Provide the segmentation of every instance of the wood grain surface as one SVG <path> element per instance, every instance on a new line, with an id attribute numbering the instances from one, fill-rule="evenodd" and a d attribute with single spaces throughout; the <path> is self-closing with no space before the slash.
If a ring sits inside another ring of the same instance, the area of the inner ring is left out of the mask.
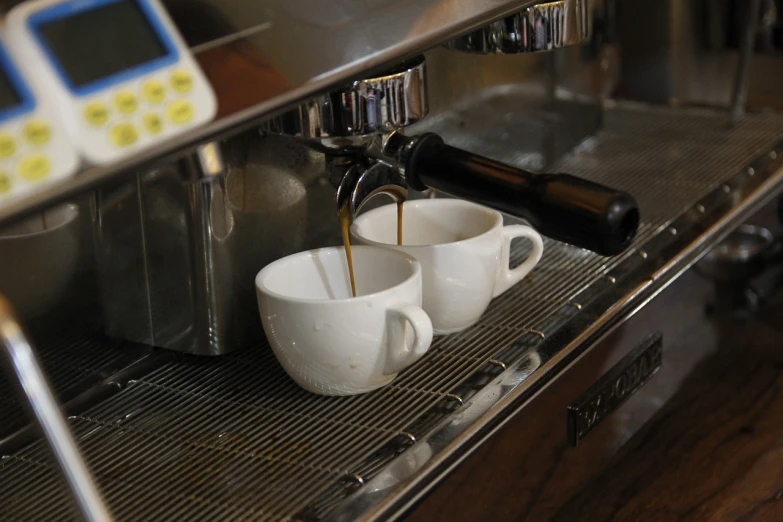
<path id="1" fill-rule="evenodd" d="M 406 517 L 407 522 L 450 520 L 581 521 L 783 521 L 783 312 L 783 295 L 771 301 L 756 319 L 741 321 L 709 316 L 704 311 L 713 287 L 690 271 L 603 345 L 592 352 L 462 464 Z M 576 449 L 565 444 L 565 408 L 653 328 L 664 333 L 663 369 L 615 413 L 600 424 Z"/>

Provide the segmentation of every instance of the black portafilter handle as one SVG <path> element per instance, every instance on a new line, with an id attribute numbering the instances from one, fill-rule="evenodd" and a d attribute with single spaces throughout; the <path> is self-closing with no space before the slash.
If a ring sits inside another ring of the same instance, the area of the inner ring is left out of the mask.
<path id="1" fill-rule="evenodd" d="M 537 174 L 510 166 L 445 144 L 438 135 L 429 133 L 417 137 L 410 145 L 404 158 L 406 182 L 415 190 L 435 189 L 456 197 L 472 201 L 527 220 L 539 232 L 545 236 L 608 256 L 619 254 L 629 246 L 636 234 L 639 222 L 639 210 L 636 201 L 630 194 L 567 174 Z"/>

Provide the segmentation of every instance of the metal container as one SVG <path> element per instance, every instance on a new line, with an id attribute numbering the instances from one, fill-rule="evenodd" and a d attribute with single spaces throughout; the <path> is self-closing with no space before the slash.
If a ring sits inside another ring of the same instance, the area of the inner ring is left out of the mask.
<path id="1" fill-rule="evenodd" d="M 254 275 L 266 264 L 282 256 L 303 249 L 310 236 L 322 230 L 308 218 L 311 207 L 331 205 L 333 196 L 330 190 L 319 190 L 322 167 L 317 158 L 305 149 L 283 140 L 262 137 L 256 132 L 251 132 L 222 145 L 225 164 L 217 175 L 193 181 L 185 180 L 186 163 L 179 163 L 137 175 L 133 183 L 97 191 L 94 198 L 93 220 L 101 295 L 109 335 L 146 344 L 202 355 L 224 354 L 260 341 L 263 336 L 255 301 Z M 337 237 L 336 218 L 330 213 L 332 227 Z"/>

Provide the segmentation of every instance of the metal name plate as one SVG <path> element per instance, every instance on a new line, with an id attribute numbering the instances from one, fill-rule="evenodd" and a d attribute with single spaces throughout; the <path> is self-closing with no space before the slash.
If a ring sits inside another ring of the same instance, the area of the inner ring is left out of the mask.
<path id="1" fill-rule="evenodd" d="M 576 446 L 595 427 L 645 384 L 649 378 L 661 368 L 663 350 L 661 332 L 653 332 L 597 381 L 574 402 L 567 409 L 567 436 L 569 444 Z"/>

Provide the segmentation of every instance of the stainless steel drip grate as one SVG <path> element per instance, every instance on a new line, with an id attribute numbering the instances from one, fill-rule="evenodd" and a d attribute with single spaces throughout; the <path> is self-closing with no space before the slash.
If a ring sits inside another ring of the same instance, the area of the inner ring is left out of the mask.
<path id="1" fill-rule="evenodd" d="M 86 337 L 83 330 L 78 334 L 57 335 L 57 339 L 43 340 L 37 344 L 37 351 L 61 403 L 66 403 L 82 392 L 96 385 L 115 372 L 139 360 L 148 353 L 149 349 L 110 339 L 100 334 Z M 8 379 L 0 378 L 0 441 L 29 423 L 28 413 L 19 401 L 18 393 Z"/>
<path id="2" fill-rule="evenodd" d="M 724 113 L 707 110 L 620 106 L 607 110 L 605 130 L 550 168 L 579 175 L 631 191 L 640 201 L 643 224 L 633 250 L 621 257 L 609 259 L 547 240 L 544 258 L 531 277 L 494 301 L 479 325 L 462 333 L 438 339 L 428 354 L 389 386 L 374 393 L 354 397 L 332 398 L 313 395 L 297 387 L 283 372 L 266 346 L 221 359 L 177 356 L 129 384 L 126 389 L 71 419 L 73 429 L 118 520 L 235 520 L 320 519 L 410 445 L 438 425 L 491 378 L 516 361 L 580 311 L 580 301 L 612 284 L 602 276 L 634 253 L 691 206 L 783 138 L 783 118 L 770 114 L 751 115 L 737 129 L 726 129 Z M 0 513 L 2 520 L 61 520 L 74 516 L 70 501 L 55 474 L 45 445 L 37 442 L 1 460 L 0 487 L 4 492 Z M 481 142 L 493 142 L 492 155 L 501 160 L 514 157 L 510 147 L 505 156 L 493 140 L 494 133 L 514 132 L 500 125 L 476 130 L 462 145 L 482 154 Z M 513 246 L 516 260 L 526 254 L 526 244 Z"/>

